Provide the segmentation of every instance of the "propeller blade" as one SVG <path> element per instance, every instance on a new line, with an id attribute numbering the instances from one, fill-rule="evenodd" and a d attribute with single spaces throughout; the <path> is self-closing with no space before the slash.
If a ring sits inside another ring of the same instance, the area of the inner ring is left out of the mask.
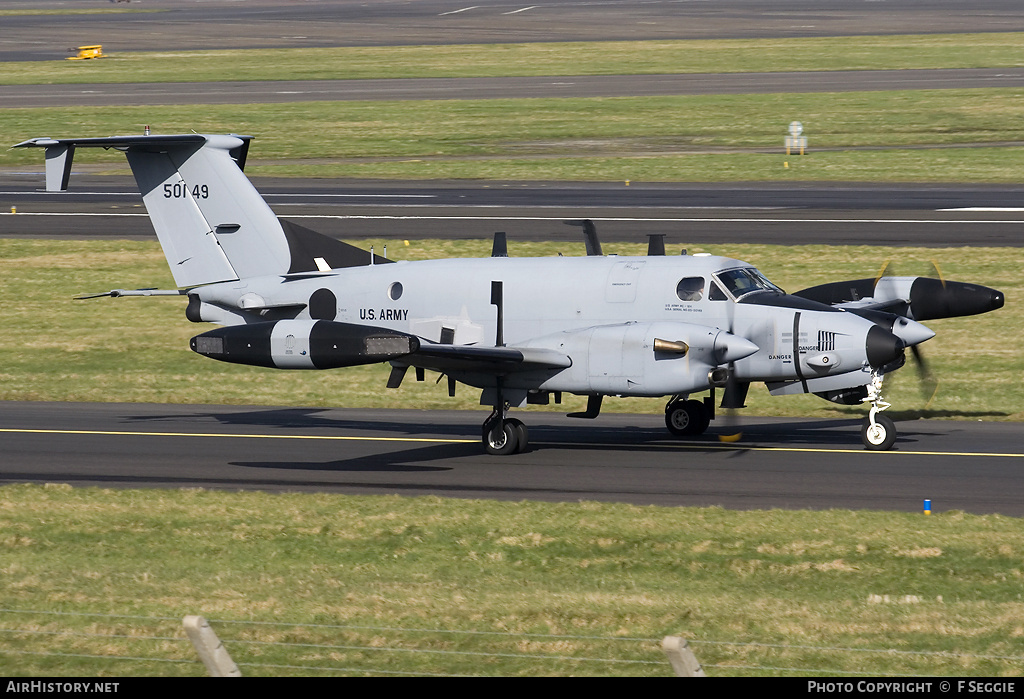
<path id="1" fill-rule="evenodd" d="M 913 356 L 917 367 L 918 375 L 921 385 L 922 394 L 926 399 L 925 409 L 928 409 L 937 394 L 939 384 L 939 380 L 935 376 L 928 365 L 921 350 L 918 346 L 915 345 L 910 347 Z"/>
<path id="2" fill-rule="evenodd" d="M 945 288 L 946 284 L 945 280 L 942 274 L 937 261 L 932 258 L 931 263 L 936 276 L 939 280 L 943 288 Z"/>
<path id="3" fill-rule="evenodd" d="M 742 431 L 734 428 L 737 421 L 736 408 L 742 408 L 744 403 L 749 383 L 741 384 L 735 377 L 735 357 L 728 360 L 728 377 L 720 407 L 726 411 L 723 420 L 724 434 L 718 435 L 719 442 L 732 443 L 739 441 L 742 437 Z M 731 338 L 734 338 L 733 345 L 739 344 L 735 340 L 741 340 L 753 347 L 757 346 L 745 338 L 738 338 L 734 334 L 735 326 L 735 302 L 729 301 L 727 306 L 728 320 L 728 332 Z M 735 355 L 736 351 L 728 352 L 733 347 L 724 352 L 722 356 Z"/>
<path id="4" fill-rule="evenodd" d="M 873 288 L 876 287 L 881 278 L 885 276 L 890 266 L 891 258 L 884 262 L 882 266 L 877 274 L 875 278 Z"/>

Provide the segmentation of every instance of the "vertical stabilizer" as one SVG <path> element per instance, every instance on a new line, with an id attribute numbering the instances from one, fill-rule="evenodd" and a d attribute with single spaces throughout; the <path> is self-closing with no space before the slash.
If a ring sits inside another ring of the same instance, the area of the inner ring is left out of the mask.
<path id="1" fill-rule="evenodd" d="M 66 189 L 75 149 L 82 147 L 114 148 L 125 152 L 176 283 L 181 288 L 243 278 L 287 273 L 290 265 L 288 242 L 277 217 L 242 172 L 250 136 L 189 134 L 165 136 L 124 136 L 105 138 L 59 139 L 34 139 L 18 145 L 44 147 L 46 151 L 48 190 Z"/>

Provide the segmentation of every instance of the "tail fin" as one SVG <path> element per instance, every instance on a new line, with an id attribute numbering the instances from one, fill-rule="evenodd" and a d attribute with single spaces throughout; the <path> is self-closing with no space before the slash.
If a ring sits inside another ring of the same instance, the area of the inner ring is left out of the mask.
<path id="1" fill-rule="evenodd" d="M 67 189 L 72 159 L 77 147 L 113 148 L 125 152 L 176 283 L 181 288 L 256 276 L 286 274 L 292 266 L 288 240 L 278 219 L 242 171 L 252 136 L 191 134 L 185 135 L 63 139 L 36 138 L 14 147 L 44 147 L 46 151 L 47 190 L 54 191 Z"/>

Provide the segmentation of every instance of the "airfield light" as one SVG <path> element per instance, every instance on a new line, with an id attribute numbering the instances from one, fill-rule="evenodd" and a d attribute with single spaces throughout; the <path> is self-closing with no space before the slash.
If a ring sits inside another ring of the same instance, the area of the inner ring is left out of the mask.
<path id="1" fill-rule="evenodd" d="M 931 500 L 926 498 L 923 502 L 923 511 L 926 516 L 931 515 Z"/>

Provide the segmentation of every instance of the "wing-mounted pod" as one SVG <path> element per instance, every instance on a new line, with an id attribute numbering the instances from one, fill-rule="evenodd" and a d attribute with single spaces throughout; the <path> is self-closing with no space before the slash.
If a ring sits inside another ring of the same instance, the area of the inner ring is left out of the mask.
<path id="1" fill-rule="evenodd" d="M 326 369 L 376 363 L 404 357 L 420 349 L 419 340 L 415 336 L 384 328 L 321 320 L 282 320 L 223 327 L 193 337 L 190 342 L 191 349 L 201 355 L 226 362 L 283 369 Z"/>
<path id="2" fill-rule="evenodd" d="M 922 277 L 880 277 L 829 283 L 799 291 L 793 295 L 820 302 L 853 310 L 859 308 L 886 311 L 918 321 L 980 314 L 999 309 L 1004 305 L 1005 297 L 1000 291 L 977 284 Z"/>

